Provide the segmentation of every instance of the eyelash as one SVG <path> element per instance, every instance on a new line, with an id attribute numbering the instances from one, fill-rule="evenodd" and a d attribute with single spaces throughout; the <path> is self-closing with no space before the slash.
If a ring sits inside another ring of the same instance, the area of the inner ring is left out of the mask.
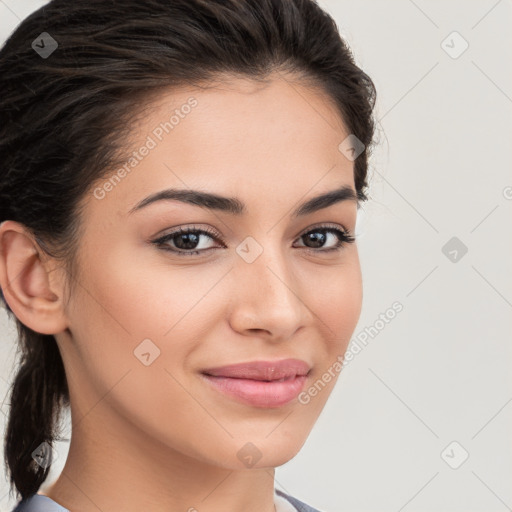
<path id="1" fill-rule="evenodd" d="M 223 238 L 213 230 L 208 228 L 204 229 L 199 229 L 194 226 L 182 228 L 167 234 L 151 242 L 163 250 L 169 251 L 180 256 L 186 256 L 197 255 L 216 248 L 210 248 L 199 250 L 186 250 L 170 248 L 167 243 L 170 240 L 179 235 L 193 233 L 205 235 L 224 244 L 226 243 Z M 348 230 L 343 230 L 331 225 L 320 225 L 303 232 L 298 238 L 300 239 L 310 233 L 318 232 L 333 233 L 338 237 L 337 245 L 328 249 L 303 247 L 307 252 L 320 253 L 339 251 L 347 244 L 354 243 L 356 239 Z"/>

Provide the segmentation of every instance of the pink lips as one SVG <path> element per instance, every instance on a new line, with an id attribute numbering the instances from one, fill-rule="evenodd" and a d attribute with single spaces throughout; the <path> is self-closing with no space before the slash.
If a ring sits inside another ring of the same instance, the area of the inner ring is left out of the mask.
<path id="1" fill-rule="evenodd" d="M 279 407 L 293 401 L 303 388 L 311 367 L 306 362 L 296 359 L 288 359 L 277 361 L 256 361 L 202 370 L 203 377 L 218 390 L 239 400 L 257 407 Z"/>

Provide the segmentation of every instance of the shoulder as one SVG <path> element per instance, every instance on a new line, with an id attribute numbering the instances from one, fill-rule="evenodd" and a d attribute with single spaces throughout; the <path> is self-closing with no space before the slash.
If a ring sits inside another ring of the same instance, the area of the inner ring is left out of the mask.
<path id="1" fill-rule="evenodd" d="M 46 496 L 37 494 L 33 494 L 33 495 L 25 499 L 20 501 L 13 510 L 12 512 L 70 512 L 50 498 Z"/>
<path id="2" fill-rule="evenodd" d="M 322 512 L 301 501 L 296 498 L 289 495 L 278 489 L 275 489 L 275 494 L 280 497 L 292 504 L 298 512 Z M 287 512 L 284 509 L 283 512 Z M 278 512 L 280 512 L 278 508 Z"/>

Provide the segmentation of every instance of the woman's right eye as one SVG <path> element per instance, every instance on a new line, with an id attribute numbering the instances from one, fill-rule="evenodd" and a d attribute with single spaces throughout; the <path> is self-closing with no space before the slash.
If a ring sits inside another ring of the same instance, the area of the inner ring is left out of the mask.
<path id="1" fill-rule="evenodd" d="M 191 228 L 181 228 L 173 232 L 167 234 L 153 241 L 153 243 L 165 250 L 181 255 L 196 255 L 216 247 L 205 247 L 205 243 L 200 243 L 202 238 L 204 239 L 208 238 L 212 240 L 217 240 L 221 237 L 213 233 L 203 229 Z"/>

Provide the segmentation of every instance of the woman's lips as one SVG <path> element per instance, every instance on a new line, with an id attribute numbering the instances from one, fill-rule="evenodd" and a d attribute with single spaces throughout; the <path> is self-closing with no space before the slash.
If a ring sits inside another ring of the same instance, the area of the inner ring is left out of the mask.
<path id="1" fill-rule="evenodd" d="M 282 380 L 266 381 L 226 377 L 220 377 L 203 374 L 203 377 L 213 385 L 217 390 L 246 402 L 257 407 L 280 407 L 295 399 L 302 389 L 307 378 L 305 375 L 292 377 Z"/>
<path id="2" fill-rule="evenodd" d="M 295 359 L 287 359 L 279 361 L 256 361 L 220 367 L 206 370 L 202 372 L 202 377 L 212 385 L 215 389 L 236 399 L 256 407 L 268 408 L 283 406 L 296 398 L 303 388 L 311 367 L 303 361 Z"/>

